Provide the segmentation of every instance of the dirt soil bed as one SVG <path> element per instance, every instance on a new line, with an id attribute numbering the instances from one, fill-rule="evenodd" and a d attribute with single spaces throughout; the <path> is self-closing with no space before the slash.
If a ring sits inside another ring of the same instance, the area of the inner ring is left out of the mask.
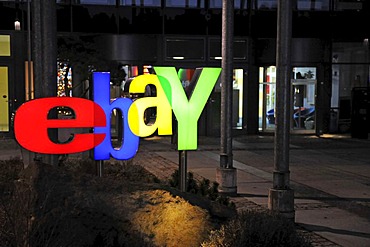
<path id="1" fill-rule="evenodd" d="M 133 161 L 127 162 L 105 162 L 104 169 L 104 177 L 100 178 L 95 175 L 95 162 L 86 160 L 70 159 L 64 161 L 60 167 L 34 163 L 24 170 L 21 160 L 0 161 L 0 186 L 1 192 L 0 219 L 0 246 L 141 246 L 169 246 L 183 247 L 199 246 L 209 235 L 210 230 L 219 228 L 220 224 L 234 215 L 236 210 L 210 201 L 202 196 L 183 193 L 167 185 L 167 181 L 160 181 L 141 166 Z"/>

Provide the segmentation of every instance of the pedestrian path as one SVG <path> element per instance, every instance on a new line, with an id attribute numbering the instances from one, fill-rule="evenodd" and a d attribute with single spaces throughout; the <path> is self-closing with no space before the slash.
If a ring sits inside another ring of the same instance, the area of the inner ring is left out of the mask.
<path id="1" fill-rule="evenodd" d="M 370 166 L 369 140 L 360 141 L 349 139 L 329 139 L 313 137 L 299 137 L 301 138 L 292 142 L 290 156 L 291 185 L 295 193 L 295 221 L 304 228 L 315 233 L 315 246 L 346 246 L 363 247 L 370 246 Z M 237 170 L 237 180 L 238 196 L 233 198 L 239 208 L 263 207 L 267 209 L 268 197 L 268 192 L 272 185 L 273 157 L 274 146 L 272 137 L 248 137 L 234 140 L 233 150 L 234 166 Z M 146 168 L 159 176 L 166 176 L 178 168 L 179 154 L 168 138 L 153 137 L 142 141 L 138 157 L 144 157 L 150 154 L 153 161 L 156 156 L 157 161 L 152 164 L 146 163 Z M 212 181 L 216 181 L 216 169 L 219 165 L 218 138 L 201 138 L 198 151 L 188 151 L 188 170 Z"/>

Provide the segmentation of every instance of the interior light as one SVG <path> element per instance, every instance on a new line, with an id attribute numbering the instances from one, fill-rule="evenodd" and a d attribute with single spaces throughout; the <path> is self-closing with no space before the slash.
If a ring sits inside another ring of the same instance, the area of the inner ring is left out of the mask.
<path id="1" fill-rule="evenodd" d="M 363 41 L 363 45 L 367 47 L 369 44 L 369 39 L 367 38 L 366 37 Z"/>
<path id="2" fill-rule="evenodd" d="M 21 30 L 20 23 L 20 21 L 19 20 L 15 20 L 14 25 L 16 31 L 17 29 L 17 31 Z"/>
<path id="3" fill-rule="evenodd" d="M 182 56 L 174 56 L 173 59 L 178 60 L 182 60 L 185 58 Z"/>

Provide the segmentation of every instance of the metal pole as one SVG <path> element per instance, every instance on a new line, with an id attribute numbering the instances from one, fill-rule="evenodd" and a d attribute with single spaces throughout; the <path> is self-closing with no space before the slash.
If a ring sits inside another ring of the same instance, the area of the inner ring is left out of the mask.
<path id="1" fill-rule="evenodd" d="M 234 12 L 234 0 L 222 0 L 222 62 L 221 85 L 221 129 L 220 152 L 220 166 L 216 171 L 216 181 L 220 184 L 219 191 L 225 194 L 235 195 L 237 191 L 236 180 L 236 170 L 233 166 L 232 141 L 232 109 L 233 73 L 233 44 Z"/>
<path id="2" fill-rule="evenodd" d="M 269 209 L 280 213 L 290 219 L 294 219 L 294 193 L 290 186 L 289 155 L 290 131 L 291 106 L 290 101 L 291 75 L 291 52 L 292 14 L 292 0 L 278 0 L 278 8 L 276 56 L 277 75 L 276 90 L 276 128 L 275 126 L 274 159 L 273 187 L 269 192 L 269 196 L 268 205 Z"/>
<path id="3" fill-rule="evenodd" d="M 33 27 L 33 50 L 35 87 L 35 94 L 36 98 L 45 97 L 52 97 L 56 96 L 57 84 L 56 82 L 57 78 L 57 43 L 56 20 L 56 5 L 55 1 L 41 0 L 37 1 L 32 1 L 33 7 L 33 13 L 32 17 Z"/>
<path id="4" fill-rule="evenodd" d="M 96 161 L 96 171 L 98 172 L 96 172 L 98 177 L 102 177 L 103 176 L 104 162 L 103 160 L 98 160 L 100 161 Z"/>
<path id="5" fill-rule="evenodd" d="M 180 189 L 182 192 L 186 192 L 187 188 L 187 151 L 185 150 L 181 150 L 183 151 L 179 151 L 179 165 L 180 163 L 179 170 L 179 175 Z"/>
<path id="6" fill-rule="evenodd" d="M 56 2 L 47 0 L 40 0 L 36 1 L 32 1 L 32 13 L 33 43 L 33 60 L 35 91 L 35 98 L 50 97 L 56 96 L 57 86 L 57 43 L 56 20 Z M 55 165 L 58 163 L 58 155 L 41 155 L 40 157 L 44 163 Z M 56 129 L 50 129 L 48 131 L 50 139 L 56 143 L 58 140 L 58 133 Z M 50 113 L 55 120 L 58 116 L 56 110 L 52 110 Z"/>
<path id="7" fill-rule="evenodd" d="M 31 65 L 32 59 L 31 30 L 31 8 L 30 1 L 32 0 L 27 0 L 27 48 L 28 52 L 27 57 L 27 69 L 28 67 L 27 79 L 28 83 L 26 83 L 25 87 L 26 91 L 25 98 L 26 101 L 33 99 L 33 88 L 34 88 L 32 84 L 33 80 L 32 79 L 32 67 Z M 26 168 L 34 161 L 35 157 L 35 153 L 34 153 L 22 148 L 22 154 L 24 166 L 24 168 Z"/>
<path id="8" fill-rule="evenodd" d="M 31 34 L 31 12 L 30 8 L 31 8 L 30 4 L 30 0 L 27 0 L 27 34 L 28 56 L 28 95 L 26 95 L 26 99 L 29 100 L 30 100 L 33 98 L 33 94 L 32 90 L 33 90 L 32 84 L 31 69 L 32 69 L 31 65 L 32 59 L 32 55 Z"/>
<path id="9" fill-rule="evenodd" d="M 221 85 L 221 136 L 220 159 L 220 168 L 233 168 L 232 160 L 233 162 L 232 151 L 232 101 L 233 79 L 233 40 L 234 2 L 233 0 L 223 0 L 222 3 L 222 62 Z"/>

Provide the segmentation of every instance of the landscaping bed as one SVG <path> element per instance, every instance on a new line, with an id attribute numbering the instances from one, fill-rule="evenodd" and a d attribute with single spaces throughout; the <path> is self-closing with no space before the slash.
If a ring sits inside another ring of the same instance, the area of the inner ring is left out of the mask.
<path id="1" fill-rule="evenodd" d="M 251 246 L 309 246 L 307 241 L 296 234 L 294 228 L 289 228 L 287 232 L 280 228 L 282 223 L 285 228 L 292 225 L 279 218 L 265 214 L 262 221 L 253 213 L 237 214 L 235 208 L 224 203 L 224 198 L 221 203 L 214 199 L 218 198 L 208 180 L 193 186 L 199 193 L 184 193 L 171 186 L 174 181 L 161 181 L 133 160 L 124 162 L 118 161 L 104 162 L 104 177 L 96 177 L 95 161 L 76 159 L 66 159 L 57 166 L 35 163 L 24 169 L 22 161 L 18 159 L 5 161 L 0 161 L 0 189 L 1 194 L 0 217 L 0 246 L 169 246 L 179 247 L 204 246 L 244 246 L 248 233 L 255 243 Z M 269 228 L 269 234 L 252 232 L 247 229 L 263 229 L 264 225 L 276 225 L 273 220 L 280 222 L 279 229 Z M 258 245 L 262 241 L 272 241 L 273 245 Z M 205 193 L 207 189 L 212 192 L 213 199 Z M 248 219 L 263 227 L 257 228 Z M 299 241 L 299 245 L 288 245 Z M 285 244 L 279 245 L 276 241 Z"/>

